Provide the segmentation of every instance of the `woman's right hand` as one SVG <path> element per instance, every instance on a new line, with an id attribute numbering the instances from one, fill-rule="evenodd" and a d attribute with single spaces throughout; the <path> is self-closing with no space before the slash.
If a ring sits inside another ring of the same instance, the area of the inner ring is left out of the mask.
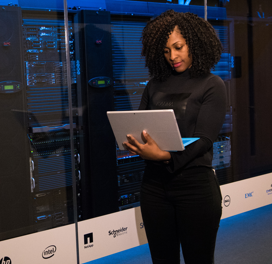
<path id="1" fill-rule="evenodd" d="M 157 144 L 145 130 L 144 130 L 142 134 L 142 139 L 143 137 L 144 144 L 139 143 L 132 135 L 127 135 L 127 137 L 128 141 L 123 143 L 123 144 L 127 150 L 128 149 L 133 155 L 138 155 L 144 159 L 148 160 L 161 161 L 170 160 L 171 156 L 169 152 L 160 149 Z"/>

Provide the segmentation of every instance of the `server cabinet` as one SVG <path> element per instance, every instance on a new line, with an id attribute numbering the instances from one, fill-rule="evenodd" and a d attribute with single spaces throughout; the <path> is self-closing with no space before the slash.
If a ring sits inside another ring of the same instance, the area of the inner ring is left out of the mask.
<path id="1" fill-rule="evenodd" d="M 116 111 L 123 110 L 137 110 L 139 106 L 142 94 L 146 85 L 150 79 L 147 68 L 145 68 L 145 61 L 141 54 L 141 50 L 142 46 L 141 41 L 141 37 L 142 31 L 148 20 L 148 18 L 142 18 L 140 20 L 130 20 L 120 21 L 117 16 L 112 18 L 111 24 L 112 26 L 112 57 L 114 88 L 114 108 Z M 119 150 L 118 145 L 116 145 L 116 164 L 117 172 L 116 177 L 118 181 L 118 202 L 119 210 L 127 209 L 132 207 L 139 206 L 140 196 L 140 187 L 144 169 L 146 163 L 138 156 L 131 156 L 128 151 Z"/>
<path id="2" fill-rule="evenodd" d="M 106 112 L 113 110 L 113 90 L 111 52 L 112 48 L 111 43 L 111 36 L 110 13 L 106 11 L 92 11 L 84 10 L 77 14 L 79 48 L 81 71 L 82 118 L 82 131 L 84 139 L 82 142 L 81 155 L 85 157 L 84 165 L 81 166 L 82 176 L 81 182 L 82 194 L 82 219 L 98 216 L 118 211 L 117 194 L 116 165 L 116 153 L 115 140 L 107 117 Z"/>
<path id="3" fill-rule="evenodd" d="M 73 128 L 70 127 L 68 111 L 69 104 L 68 100 L 67 71 L 65 52 L 65 33 L 63 15 L 57 13 L 51 14 L 40 12 L 25 12 L 23 18 L 24 65 L 27 93 L 28 124 L 29 130 L 28 136 L 31 144 L 31 158 L 33 165 L 32 175 L 35 182 L 31 189 L 33 202 L 34 224 L 34 230 L 38 231 L 67 224 L 73 222 L 73 198 L 71 157 L 75 157 L 76 165 L 76 175 L 78 174 L 79 168 L 79 152 L 77 142 L 77 120 L 76 115 L 73 119 Z M 70 20 L 69 25 L 70 46 L 71 78 L 73 98 L 72 106 L 77 107 L 76 82 L 76 64 L 74 50 L 74 36 L 73 27 Z M 75 152 L 71 154 L 70 143 L 73 139 Z M 70 139 L 70 128 L 74 130 L 74 138 Z"/>
<path id="4" fill-rule="evenodd" d="M 0 25 L 1 29 L 0 38 L 1 41 L 0 50 L 1 63 L 0 68 L 0 120 L 1 124 L 0 131 L 0 183 L 0 206 L 1 210 L 0 225 L 0 238 L 4 239 L 23 234 L 28 233 L 31 228 L 29 226 L 33 221 L 32 214 L 30 210 L 31 198 L 30 194 L 32 179 L 30 172 L 29 149 L 29 141 L 27 135 L 28 129 L 26 111 L 27 113 L 26 102 L 26 87 L 24 78 L 23 65 L 22 23 L 21 8 L 13 6 L 0 6 Z"/>

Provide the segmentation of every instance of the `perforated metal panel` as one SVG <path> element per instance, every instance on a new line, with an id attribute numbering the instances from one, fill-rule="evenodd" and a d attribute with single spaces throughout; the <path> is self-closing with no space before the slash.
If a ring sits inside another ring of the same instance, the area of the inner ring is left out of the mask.
<path id="1" fill-rule="evenodd" d="M 112 59 L 113 67 L 114 89 L 114 102 L 115 110 L 131 110 L 138 109 L 140 102 L 143 90 L 149 78 L 148 70 L 145 66 L 145 62 L 144 57 L 141 56 L 141 51 L 142 47 L 141 38 L 142 31 L 146 23 L 140 22 L 114 21 L 112 23 Z"/>

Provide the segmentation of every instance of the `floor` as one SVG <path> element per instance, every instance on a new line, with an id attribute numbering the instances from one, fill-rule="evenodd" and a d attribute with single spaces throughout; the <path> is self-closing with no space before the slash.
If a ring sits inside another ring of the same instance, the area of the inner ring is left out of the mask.
<path id="1" fill-rule="evenodd" d="M 272 264 L 272 204 L 228 218 L 221 220 L 220 227 L 218 234 L 215 256 L 215 264 Z M 125 251 L 121 252 L 96 260 L 88 262 L 94 264 L 152 264 L 148 247 L 148 243 Z M 181 264 L 185 264 L 181 255 Z"/>

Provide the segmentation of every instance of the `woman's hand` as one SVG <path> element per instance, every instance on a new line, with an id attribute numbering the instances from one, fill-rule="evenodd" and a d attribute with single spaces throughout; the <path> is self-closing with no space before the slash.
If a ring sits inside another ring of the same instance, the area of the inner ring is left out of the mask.
<path id="1" fill-rule="evenodd" d="M 156 143 L 145 130 L 144 130 L 142 134 L 142 138 L 145 144 L 142 144 L 137 141 L 132 135 L 127 135 L 128 142 L 124 142 L 123 144 L 127 150 L 128 149 L 132 154 L 137 155 L 135 154 L 140 155 L 143 159 L 150 160 L 161 161 L 170 160 L 171 156 L 169 152 L 161 150 Z"/>

